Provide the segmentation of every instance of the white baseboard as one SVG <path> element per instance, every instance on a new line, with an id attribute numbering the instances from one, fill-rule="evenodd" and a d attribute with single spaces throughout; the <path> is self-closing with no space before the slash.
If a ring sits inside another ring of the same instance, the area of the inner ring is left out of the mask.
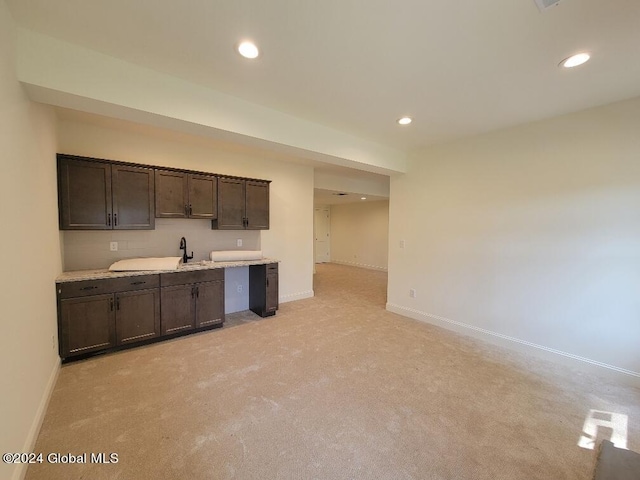
<path id="1" fill-rule="evenodd" d="M 616 378 L 634 386 L 640 386 L 640 373 L 573 354 L 523 340 L 439 316 L 391 303 L 386 303 L 386 309 L 391 312 L 417 320 L 448 329 L 463 334 L 472 336 L 476 338 L 523 352 L 540 356 L 556 361 L 561 360 L 565 364 L 581 368 L 588 367 L 587 369 L 598 374 Z"/>
<path id="2" fill-rule="evenodd" d="M 57 355 L 44 392 L 42 397 L 23 447 L 21 452 L 31 452 L 35 451 L 35 445 L 44 420 L 48 405 L 60 371 L 61 363 L 60 359 Z M 12 480 L 22 480 L 26 475 L 28 464 L 17 464 L 12 476 Z"/>
<path id="3" fill-rule="evenodd" d="M 309 291 L 296 293 L 293 294 L 283 295 L 279 297 L 279 303 L 285 303 L 314 297 L 314 290 Z"/>
<path id="4" fill-rule="evenodd" d="M 384 271 L 386 272 L 388 269 L 385 267 L 378 266 L 353 262 L 340 261 L 336 260 L 331 260 L 330 264 L 331 263 L 342 265 L 352 266 L 369 269 L 373 270 Z"/>

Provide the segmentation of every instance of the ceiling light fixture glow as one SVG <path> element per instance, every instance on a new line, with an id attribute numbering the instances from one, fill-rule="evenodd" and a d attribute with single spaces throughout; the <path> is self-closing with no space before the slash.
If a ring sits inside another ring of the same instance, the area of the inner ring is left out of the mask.
<path id="1" fill-rule="evenodd" d="M 412 118 L 407 116 L 403 117 L 402 117 L 397 120 L 397 123 L 401 125 L 407 125 L 411 123 L 412 122 Z"/>
<path id="2" fill-rule="evenodd" d="M 259 50 L 256 45 L 252 42 L 248 41 L 242 41 L 238 46 L 238 52 L 244 57 L 250 59 L 254 59 L 259 56 Z"/>
<path id="3" fill-rule="evenodd" d="M 590 55 L 587 53 L 579 53 L 567 58 L 560 62 L 560 66 L 567 68 L 572 68 L 581 65 L 585 63 L 590 59 Z"/>
<path id="4" fill-rule="evenodd" d="M 365 200 L 368 198 L 366 197 L 361 197 L 361 200 Z"/>

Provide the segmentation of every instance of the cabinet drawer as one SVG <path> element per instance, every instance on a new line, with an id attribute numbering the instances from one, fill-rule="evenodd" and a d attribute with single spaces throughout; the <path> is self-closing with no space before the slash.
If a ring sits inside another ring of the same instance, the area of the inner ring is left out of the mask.
<path id="1" fill-rule="evenodd" d="M 113 292 L 111 281 L 110 279 L 102 279 L 98 280 L 88 280 L 82 281 L 61 283 L 57 284 L 57 293 L 61 299 L 97 295 L 99 295 Z"/>
<path id="2" fill-rule="evenodd" d="M 146 289 L 158 288 L 160 284 L 160 277 L 157 275 L 146 275 L 126 277 L 111 279 L 113 292 L 118 292 L 139 290 Z"/>
<path id="3" fill-rule="evenodd" d="M 89 280 L 82 281 L 61 283 L 57 284 L 57 291 L 60 299 L 80 297 L 125 291 L 155 288 L 159 287 L 159 275 L 143 275 L 141 276 L 136 276 L 107 279 Z"/>
<path id="4" fill-rule="evenodd" d="M 217 269 L 200 270 L 184 272 L 168 273 L 164 273 L 160 274 L 160 278 L 161 286 L 163 287 L 175 285 L 183 285 L 193 283 L 212 281 L 224 280 L 224 268 L 215 268 Z"/>

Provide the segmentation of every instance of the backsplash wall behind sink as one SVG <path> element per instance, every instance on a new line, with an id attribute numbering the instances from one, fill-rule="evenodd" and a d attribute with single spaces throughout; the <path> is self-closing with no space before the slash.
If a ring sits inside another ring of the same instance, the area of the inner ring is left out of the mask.
<path id="1" fill-rule="evenodd" d="M 209 252 L 213 250 L 261 250 L 260 231 L 226 231 L 212 230 L 210 220 L 190 219 L 176 219 L 156 218 L 156 230 L 100 231 L 62 231 L 64 255 L 63 271 L 107 268 L 114 262 L 122 259 L 144 257 L 182 256 L 182 252 L 179 248 L 180 238 L 184 236 L 187 240 L 188 254 L 194 253 L 193 261 L 209 260 Z M 118 242 L 118 251 L 110 251 L 110 242 Z M 242 239 L 243 243 L 242 247 L 237 246 L 237 239 Z"/>

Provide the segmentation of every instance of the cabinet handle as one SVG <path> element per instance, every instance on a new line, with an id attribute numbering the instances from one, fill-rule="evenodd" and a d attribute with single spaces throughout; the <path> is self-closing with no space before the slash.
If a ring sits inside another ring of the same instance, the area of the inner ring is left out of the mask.
<path id="1" fill-rule="evenodd" d="M 189 216 L 193 215 L 192 214 L 192 206 L 190 203 L 189 208 Z"/>
<path id="2" fill-rule="evenodd" d="M 96 286 L 86 286 L 88 287 L 83 287 L 79 290 L 84 290 L 82 291 L 97 289 L 98 287 Z"/>
<path id="3" fill-rule="evenodd" d="M 117 213 L 114 213 L 114 226 L 117 226 L 118 223 L 117 218 Z"/>
<path id="4" fill-rule="evenodd" d="M 116 310 L 120 310 L 120 308 L 119 297 L 116 297 Z"/>
<path id="5" fill-rule="evenodd" d="M 266 285 L 268 289 L 269 286 L 269 277 L 267 274 L 266 281 Z"/>
<path id="6" fill-rule="evenodd" d="M 196 288 L 196 298 L 199 298 L 199 286 L 194 287 Z"/>
<path id="7" fill-rule="evenodd" d="M 192 286 L 191 293 L 191 298 L 194 298 L 195 296 L 195 286 Z"/>
<path id="8" fill-rule="evenodd" d="M 113 311 L 114 308 L 113 299 L 112 297 L 110 300 L 110 311 Z"/>
<path id="9" fill-rule="evenodd" d="M 147 282 L 145 281 L 135 281 L 137 282 L 132 282 L 131 285 L 139 285 L 144 284 Z"/>
<path id="10" fill-rule="evenodd" d="M 111 226 L 111 213 L 109 213 L 107 217 L 107 225 L 110 226 Z"/>

